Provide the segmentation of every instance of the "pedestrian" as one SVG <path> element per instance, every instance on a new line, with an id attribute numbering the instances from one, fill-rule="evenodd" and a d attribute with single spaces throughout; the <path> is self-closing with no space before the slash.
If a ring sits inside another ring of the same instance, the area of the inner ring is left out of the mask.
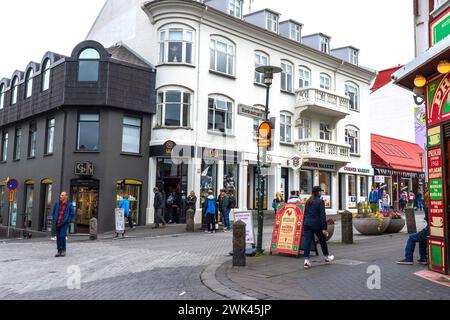
<path id="1" fill-rule="evenodd" d="M 61 192 L 59 200 L 55 203 L 53 211 L 53 221 L 55 221 L 57 242 L 57 253 L 54 257 L 62 257 L 66 256 L 66 241 L 68 225 L 73 219 L 75 214 L 73 205 L 68 201 L 66 192 Z"/>
<path id="2" fill-rule="evenodd" d="M 225 189 L 221 189 L 217 200 L 218 204 L 218 207 L 220 222 L 226 225 L 225 219 L 226 209 L 228 208 L 229 204 L 229 197 L 227 194 Z"/>
<path id="3" fill-rule="evenodd" d="M 128 222 L 130 229 L 132 229 L 134 228 L 132 218 L 130 213 L 129 196 L 128 194 L 123 194 L 122 199 L 119 203 L 119 208 L 124 209 L 124 213 L 125 217 L 128 221 Z"/>
<path id="4" fill-rule="evenodd" d="M 335 257 L 329 254 L 326 238 L 328 236 L 326 219 L 325 202 L 321 199 L 322 191 L 321 187 L 317 186 L 312 189 L 312 196 L 307 201 L 305 207 L 305 214 L 303 230 L 304 238 L 304 268 L 307 269 L 311 268 L 310 256 L 310 252 L 312 241 L 314 241 L 314 234 L 318 237 L 325 260 L 327 264 L 331 263 Z"/>
<path id="5" fill-rule="evenodd" d="M 216 217 L 218 210 L 218 205 L 217 201 L 214 196 L 212 190 L 208 190 L 208 196 L 205 200 L 203 207 L 203 213 L 205 216 L 208 226 L 208 230 L 204 232 L 211 233 L 216 233 Z"/>
<path id="6" fill-rule="evenodd" d="M 416 243 L 420 244 L 419 245 L 419 257 L 418 264 L 428 265 L 427 243 L 427 239 L 430 234 L 429 223 L 429 192 L 427 189 L 424 196 L 425 200 L 424 206 L 426 226 L 424 229 L 417 233 L 411 234 L 408 239 L 405 250 L 405 257 L 403 260 L 397 261 L 397 264 L 406 265 L 413 265 L 414 263 L 413 255 L 415 250 Z"/>
<path id="7" fill-rule="evenodd" d="M 172 192 L 171 191 L 167 199 L 167 204 L 169 211 L 169 220 L 168 224 L 176 224 L 177 221 L 178 211 L 180 200 L 179 194 L 175 191 Z"/>
<path id="8" fill-rule="evenodd" d="M 422 192 L 423 191 L 419 191 L 417 194 L 416 199 L 417 204 L 417 208 L 419 211 L 423 211 L 424 209 L 424 196 Z"/>
<path id="9" fill-rule="evenodd" d="M 400 207 L 401 211 L 404 211 L 407 203 L 407 192 L 403 190 L 402 192 L 401 190 L 401 194 L 399 202 L 400 202 Z"/>
<path id="10" fill-rule="evenodd" d="M 298 194 L 297 191 L 291 191 L 291 195 L 289 196 L 288 203 L 294 203 L 301 202 Z"/>
<path id="11" fill-rule="evenodd" d="M 375 190 L 375 185 L 372 185 L 372 189 L 370 193 L 369 194 L 369 201 L 371 209 L 373 214 L 377 214 L 378 212 L 378 201 L 379 199 L 377 190 Z"/>
<path id="12" fill-rule="evenodd" d="M 191 191 L 189 197 L 188 195 L 186 203 L 187 205 L 187 210 L 191 210 L 196 211 L 196 205 L 197 199 L 196 195 L 194 191 Z"/>
<path id="13" fill-rule="evenodd" d="M 228 193 L 228 204 L 226 208 L 223 209 L 225 210 L 224 219 L 225 225 L 224 232 L 230 232 L 232 227 L 231 225 L 230 218 L 231 210 L 235 209 L 237 205 L 237 203 L 236 199 L 232 190 L 231 189 Z"/>
<path id="14" fill-rule="evenodd" d="M 281 192 L 277 192 L 274 199 L 273 198 L 272 204 L 272 208 L 273 208 L 275 212 L 275 216 L 276 216 L 278 205 L 279 207 L 279 204 L 284 202 L 283 199 L 282 194 Z"/>
<path id="15" fill-rule="evenodd" d="M 389 212 L 390 210 L 390 206 L 391 202 L 390 195 L 388 194 L 386 190 L 383 191 L 382 202 L 382 207 L 384 212 Z"/>
<path id="16" fill-rule="evenodd" d="M 415 196 L 414 192 L 411 190 L 408 195 L 408 208 L 412 209 L 414 208 Z"/>
<path id="17" fill-rule="evenodd" d="M 160 189 L 156 187 L 153 189 L 155 196 L 154 201 L 155 219 L 155 223 L 153 228 L 159 228 L 161 222 L 163 229 L 166 225 L 166 222 L 163 216 L 164 201 L 162 193 L 158 190 Z"/>

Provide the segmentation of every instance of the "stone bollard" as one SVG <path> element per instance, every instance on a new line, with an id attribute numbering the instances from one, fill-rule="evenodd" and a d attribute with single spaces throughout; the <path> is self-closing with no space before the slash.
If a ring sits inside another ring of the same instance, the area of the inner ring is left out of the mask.
<path id="1" fill-rule="evenodd" d="M 195 220 L 194 222 L 195 216 L 195 211 L 191 209 L 188 209 L 186 212 L 186 231 L 189 232 L 194 232 L 195 230 Z"/>
<path id="2" fill-rule="evenodd" d="M 96 218 L 95 217 L 90 220 L 89 235 L 90 233 L 90 240 L 97 240 L 98 234 L 98 222 Z"/>
<path id="3" fill-rule="evenodd" d="M 346 210 L 341 215 L 341 219 L 342 239 L 342 243 L 347 244 L 353 244 L 353 231 L 352 214 L 351 212 Z"/>
<path id="4" fill-rule="evenodd" d="M 233 267 L 242 267 L 246 266 L 246 256 L 245 252 L 246 248 L 246 224 L 241 221 L 236 221 L 233 226 Z"/>
<path id="5" fill-rule="evenodd" d="M 417 230 L 415 217 L 415 213 L 413 208 L 408 208 L 410 209 L 406 209 L 406 214 L 405 212 L 407 226 L 407 230 L 408 234 L 418 233 L 417 232 Z"/>

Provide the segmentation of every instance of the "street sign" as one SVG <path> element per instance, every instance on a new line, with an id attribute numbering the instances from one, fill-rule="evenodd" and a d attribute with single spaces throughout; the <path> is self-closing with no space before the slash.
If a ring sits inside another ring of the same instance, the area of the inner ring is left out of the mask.
<path id="1" fill-rule="evenodd" d="M 19 184 L 17 180 L 15 179 L 10 179 L 7 183 L 7 188 L 10 190 L 15 190 L 17 189 Z"/>
<path id="2" fill-rule="evenodd" d="M 9 197 L 9 201 L 10 203 L 14 202 L 15 192 L 14 190 L 10 190 Z"/>
<path id="3" fill-rule="evenodd" d="M 264 147 L 266 148 L 271 146 L 271 135 L 272 127 L 270 122 L 269 121 L 265 121 L 263 122 L 262 122 L 258 129 L 259 136 L 258 141 L 258 147 Z"/>

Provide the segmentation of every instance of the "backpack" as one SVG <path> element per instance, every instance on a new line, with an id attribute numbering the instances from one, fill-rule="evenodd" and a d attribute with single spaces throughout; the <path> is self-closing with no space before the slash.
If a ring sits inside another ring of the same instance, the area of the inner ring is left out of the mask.
<path id="1" fill-rule="evenodd" d="M 173 206 L 174 200 L 174 196 L 171 194 L 170 194 L 167 200 L 167 205 L 171 206 L 172 204 Z"/>
<path id="2" fill-rule="evenodd" d="M 215 199 L 206 199 L 206 214 L 215 214 L 216 210 L 216 203 Z"/>
<path id="3" fill-rule="evenodd" d="M 233 197 L 229 197 L 229 202 L 228 207 L 232 209 L 236 208 L 236 201 L 235 197 L 231 196 Z"/>

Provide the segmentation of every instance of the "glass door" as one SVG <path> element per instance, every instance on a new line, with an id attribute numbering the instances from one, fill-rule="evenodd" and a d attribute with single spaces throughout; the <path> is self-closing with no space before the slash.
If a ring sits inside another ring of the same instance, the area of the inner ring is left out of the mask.
<path id="1" fill-rule="evenodd" d="M 94 217 L 98 218 L 98 212 L 99 190 L 98 186 L 86 186 L 72 186 L 72 201 L 76 204 L 75 208 L 76 212 L 75 224 L 75 228 L 74 232 L 80 234 L 89 234 L 89 230 L 90 220 Z"/>

